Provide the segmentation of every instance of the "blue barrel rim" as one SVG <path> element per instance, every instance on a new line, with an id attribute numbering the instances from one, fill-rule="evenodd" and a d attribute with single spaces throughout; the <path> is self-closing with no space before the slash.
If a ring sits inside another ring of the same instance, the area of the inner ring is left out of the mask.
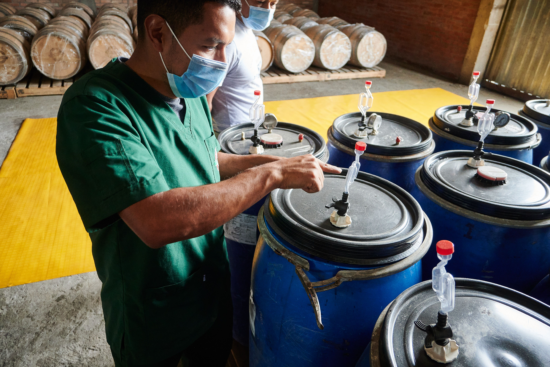
<path id="1" fill-rule="evenodd" d="M 550 125 L 550 116 L 540 113 L 534 108 L 532 106 L 537 103 L 543 103 L 541 102 L 547 103 L 548 99 L 534 99 L 526 102 L 522 110 L 519 111 L 526 115 L 524 116 L 532 119 L 534 123 L 538 122 L 544 125 Z"/>
<path id="2" fill-rule="evenodd" d="M 433 230 L 431 222 L 426 214 L 422 213 L 424 217 L 423 228 L 424 237 L 421 246 L 414 251 L 411 255 L 406 258 L 386 266 L 367 270 L 341 270 L 333 278 L 322 281 L 311 283 L 304 271 L 310 271 L 309 261 L 289 249 L 277 240 L 271 233 L 264 219 L 264 208 L 262 208 L 258 216 L 258 226 L 260 233 L 260 240 L 265 242 L 268 247 L 276 254 L 283 257 L 295 266 L 297 275 L 299 276 L 305 291 L 308 295 L 315 315 L 318 327 L 322 330 L 323 326 L 321 316 L 321 307 L 317 298 L 316 292 L 322 292 L 336 288 L 346 281 L 354 281 L 376 279 L 390 276 L 407 269 L 423 259 L 429 250 L 433 241 Z M 315 289 L 316 286 L 320 288 Z"/>
<path id="3" fill-rule="evenodd" d="M 312 154 L 317 158 L 324 162 L 328 161 L 329 155 L 325 139 L 318 133 L 304 126 L 286 122 L 278 122 L 276 129 L 279 128 L 294 131 L 292 132 L 302 133 L 313 139 L 316 145 L 317 150 Z M 218 137 L 218 141 L 221 147 L 222 152 L 229 154 L 237 155 L 237 154 L 229 150 L 226 143 L 228 136 L 237 130 L 245 128 L 252 130 L 254 129 L 254 125 L 249 122 L 229 127 L 221 132 Z"/>
<path id="4" fill-rule="evenodd" d="M 543 129 L 544 130 L 550 130 L 550 123 L 548 124 L 545 123 L 534 119 L 534 118 L 525 114 L 526 113 L 522 111 L 524 110 L 519 110 L 517 114 L 531 121 L 536 124 L 539 130 Z"/>
<path id="5" fill-rule="evenodd" d="M 529 229 L 550 227 L 550 219 L 544 220 L 514 220 L 495 217 L 479 213 L 462 207 L 448 201 L 434 193 L 424 184 L 421 177 L 421 173 L 423 166 L 418 168 L 415 174 L 415 182 L 420 192 L 433 202 L 444 209 L 460 216 L 464 217 L 483 223 L 503 227 L 510 228 Z"/>
<path id="6" fill-rule="evenodd" d="M 386 156 L 375 154 L 370 153 L 367 145 L 367 150 L 362 154 L 361 159 L 372 161 L 390 163 L 400 163 L 411 162 L 420 160 L 424 159 L 429 156 L 434 152 L 436 148 L 436 144 L 433 139 L 428 149 L 424 151 L 417 154 L 410 155 L 404 156 Z M 355 151 L 352 149 L 336 140 L 332 133 L 332 126 L 327 130 L 328 142 L 334 146 L 337 149 L 342 152 L 350 155 L 355 157 Z"/>
<path id="7" fill-rule="evenodd" d="M 411 146 L 386 146 L 370 144 L 365 139 L 351 138 L 338 128 L 344 119 L 351 118 L 361 119 L 363 115 L 359 112 L 347 113 L 336 118 L 329 130 L 334 139 L 344 146 L 354 149 L 355 145 L 358 141 L 365 141 L 368 145 L 368 149 L 371 154 L 385 156 L 395 157 L 416 155 L 429 150 L 433 139 L 432 133 L 429 128 L 417 121 L 403 116 L 382 112 L 368 111 L 367 117 L 375 113 L 385 119 L 392 120 L 400 124 L 405 125 L 420 134 L 422 138 L 422 143 Z"/>
<path id="8" fill-rule="evenodd" d="M 484 145 L 487 150 L 504 151 L 509 151 L 531 149 L 538 148 L 542 141 L 542 138 L 538 132 L 532 137 L 531 141 L 523 144 L 515 145 L 505 145 L 491 144 L 485 143 Z M 445 139 L 450 140 L 463 145 L 470 146 L 474 149 L 477 147 L 479 140 L 479 134 L 478 136 L 478 140 L 474 141 L 461 138 L 451 134 L 441 129 L 434 123 L 433 118 L 430 118 L 429 122 L 429 126 L 433 133 L 436 134 Z"/>
<path id="9" fill-rule="evenodd" d="M 523 135 L 502 136 L 489 134 L 486 139 L 487 144 L 500 145 L 520 145 L 528 143 L 535 137 L 538 131 L 538 126 L 529 119 L 503 110 L 492 108 L 490 112 L 505 112 L 511 114 L 511 119 L 523 125 L 529 132 Z M 479 135 L 477 130 L 467 130 L 467 129 L 448 122 L 443 119 L 444 112 L 455 110 L 460 107 L 464 110 L 470 109 L 470 105 L 450 105 L 441 107 L 436 110 L 432 119 L 434 124 L 440 130 L 446 131 L 451 135 L 466 140 L 475 142 L 479 141 Z M 478 108 L 477 112 L 483 112 L 487 109 L 484 106 L 482 111 Z M 475 106 L 473 110 L 477 110 Z"/>
<path id="10" fill-rule="evenodd" d="M 308 254 L 330 261 L 336 261 L 347 264 L 376 265 L 398 260 L 404 258 L 411 248 L 420 246 L 420 233 L 423 227 L 424 218 L 422 209 L 416 199 L 409 193 L 399 186 L 383 178 L 364 172 L 359 172 L 356 182 L 362 182 L 368 186 L 373 186 L 390 197 L 395 197 L 408 211 L 413 227 L 407 231 L 402 230 L 396 234 L 390 234 L 385 237 L 379 238 L 362 237 L 355 235 L 351 237 L 336 231 L 329 232 L 303 220 L 300 214 L 288 208 L 289 197 L 284 194 L 293 190 L 285 190 L 277 189 L 272 192 L 269 199 L 264 205 L 266 218 L 270 226 L 277 232 L 279 237 L 294 247 Z M 324 177 L 332 177 L 345 178 L 348 169 L 343 169 L 340 174 L 331 174 Z M 335 241 L 339 244 L 335 247 Z M 370 248 L 364 248 L 367 244 Z"/>
<path id="11" fill-rule="evenodd" d="M 546 324 L 550 324 L 550 306 L 528 295 L 510 288 L 493 283 L 475 279 L 463 278 L 455 278 L 456 287 L 457 293 L 464 289 L 468 292 L 469 291 L 479 292 L 484 294 L 485 298 L 496 300 L 512 308 L 515 308 L 527 314 L 537 320 Z M 427 280 L 409 288 L 402 293 L 390 304 L 386 314 L 379 317 L 385 316 L 379 335 L 378 361 L 383 361 L 387 361 L 389 367 L 389 361 L 393 361 L 392 356 L 394 351 L 392 338 L 394 329 L 394 324 L 399 314 L 399 310 L 404 307 L 407 300 L 418 294 L 432 290 L 432 280 Z M 382 362 L 378 362 L 381 364 L 373 364 L 372 367 L 381 366 Z M 374 345 L 374 338 L 372 342 Z"/>

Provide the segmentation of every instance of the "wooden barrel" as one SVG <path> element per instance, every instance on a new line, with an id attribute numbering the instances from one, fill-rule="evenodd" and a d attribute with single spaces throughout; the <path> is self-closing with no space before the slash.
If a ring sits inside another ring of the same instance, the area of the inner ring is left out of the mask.
<path id="1" fill-rule="evenodd" d="M 92 19 L 86 11 L 82 9 L 74 7 L 65 7 L 67 8 L 62 9 L 60 13 L 58 14 L 66 16 L 72 16 L 76 17 L 80 19 L 87 25 L 88 29 L 91 28 L 92 24 Z"/>
<path id="2" fill-rule="evenodd" d="M 51 19 L 51 16 L 45 11 L 39 9 L 29 8 L 24 8 L 19 10 L 18 10 L 16 14 L 24 17 L 31 21 L 38 29 L 40 29 L 47 25 Z"/>
<path id="3" fill-rule="evenodd" d="M 51 18 L 53 18 L 57 15 L 57 11 L 56 10 L 53 6 L 43 3 L 31 3 L 26 6 L 28 8 L 40 9 L 48 13 L 49 14 Z"/>
<path id="4" fill-rule="evenodd" d="M 99 10 L 97 14 L 97 16 L 100 16 L 102 12 L 108 9 L 115 9 L 120 10 L 126 13 L 127 15 L 128 11 L 128 6 L 127 6 L 123 4 L 111 3 L 106 3 L 108 4 L 104 4 Z"/>
<path id="5" fill-rule="evenodd" d="M 314 20 L 319 19 L 320 19 L 320 16 L 315 12 L 309 9 L 303 9 L 298 11 L 297 11 L 292 15 L 295 17 L 300 17 L 302 16 L 310 18 Z"/>
<path id="6" fill-rule="evenodd" d="M 281 11 L 276 11 L 274 14 L 274 19 L 282 23 L 289 19 L 290 19 L 294 18 L 289 14 L 285 12 Z"/>
<path id="7" fill-rule="evenodd" d="M 57 17 L 53 19 L 50 23 L 60 20 L 65 20 L 75 24 L 79 26 L 79 29 L 84 29 L 82 32 L 86 34 L 85 38 L 87 39 L 87 37 L 89 30 L 87 23 L 80 18 L 75 16 L 62 15 L 58 15 Z"/>
<path id="8" fill-rule="evenodd" d="M 320 24 L 326 24 L 336 27 L 343 25 L 348 25 L 349 23 L 337 17 L 326 17 L 324 18 L 320 18 L 319 20 L 315 20 Z"/>
<path id="9" fill-rule="evenodd" d="M 16 13 L 16 9 L 12 6 L 8 4 L 4 3 L 0 3 L 0 17 L 3 16 L 12 15 Z"/>
<path id="10" fill-rule="evenodd" d="M 20 81 L 27 75 L 31 68 L 29 52 L 30 52 L 30 47 L 28 41 L 22 36 L 14 30 L 6 28 L 0 28 L 0 86 L 12 85 Z"/>
<path id="11" fill-rule="evenodd" d="M 98 27 L 91 32 L 87 43 L 89 60 L 94 68 L 97 69 L 101 68 L 108 64 L 113 58 L 120 57 L 124 57 L 129 58 L 133 53 L 135 48 L 135 44 L 131 34 L 114 22 L 109 25 L 104 24 Z"/>
<path id="12" fill-rule="evenodd" d="M 84 11 L 90 18 L 94 19 L 95 17 L 95 13 L 92 8 L 87 5 L 77 1 L 72 1 L 74 2 L 70 2 L 63 6 L 62 10 L 69 9 L 79 9 Z"/>
<path id="13" fill-rule="evenodd" d="M 137 5 L 135 5 L 128 8 L 128 17 L 131 19 L 133 19 L 135 13 L 137 16 Z"/>
<path id="14" fill-rule="evenodd" d="M 24 37 L 28 42 L 32 42 L 32 40 L 38 31 L 38 28 L 30 21 L 26 18 L 21 16 L 15 15 L 11 15 L 0 18 L 0 27 L 11 29 L 15 31 Z"/>
<path id="15" fill-rule="evenodd" d="M 71 29 L 79 35 L 83 39 L 87 39 L 89 32 L 86 26 L 79 22 L 75 20 L 75 17 L 58 17 L 51 21 L 48 25 L 56 25 L 66 27 Z"/>
<path id="16" fill-rule="evenodd" d="M 98 18 L 101 17 L 108 15 L 116 16 L 120 18 L 124 21 L 125 21 L 128 26 L 130 30 L 130 32 L 133 32 L 133 25 L 132 21 L 128 16 L 126 12 L 119 9 L 112 8 L 108 8 L 104 10 L 98 15 Z"/>
<path id="17" fill-rule="evenodd" d="M 311 66 L 315 56 L 315 46 L 310 38 L 303 32 L 295 26 L 287 25 L 276 25 L 268 27 L 264 32 L 274 46 L 275 51 L 274 64 L 280 68 L 295 73 L 299 73 L 304 71 Z"/>
<path id="18" fill-rule="evenodd" d="M 262 72 L 267 70 L 273 65 L 275 52 L 272 44 L 268 37 L 262 32 L 258 31 L 253 31 L 256 37 L 262 59 L 262 63 L 261 70 Z"/>
<path id="19" fill-rule="evenodd" d="M 319 24 L 318 23 L 307 17 L 302 16 L 298 17 L 292 18 L 282 23 L 295 26 L 305 32 L 306 29 L 310 27 L 316 26 Z"/>
<path id="20" fill-rule="evenodd" d="M 131 17 L 132 23 L 135 29 L 136 28 L 138 27 L 138 14 L 137 9 L 132 15 Z"/>
<path id="21" fill-rule="evenodd" d="M 129 33 L 133 32 L 132 31 L 127 23 L 121 18 L 117 16 L 111 15 L 105 15 L 103 16 L 98 16 L 98 17 L 92 26 L 92 28 L 89 32 L 93 33 L 93 29 L 101 26 L 101 24 L 109 24 L 114 23 L 116 24 L 125 30 Z"/>
<path id="22" fill-rule="evenodd" d="M 331 70 L 341 69 L 351 59 L 352 47 L 350 40 L 344 33 L 329 25 L 323 24 L 306 29 L 305 32 L 312 40 L 315 45 L 315 57 L 313 63 L 316 66 Z"/>
<path id="23" fill-rule="evenodd" d="M 139 34 L 138 27 L 134 27 L 133 37 L 135 42 L 137 43 L 138 42 Z"/>
<path id="24" fill-rule="evenodd" d="M 288 4 L 279 8 L 279 10 L 286 12 L 291 15 L 300 10 L 302 10 L 303 9 L 294 4 Z"/>
<path id="25" fill-rule="evenodd" d="M 343 25 L 337 28 L 348 36 L 352 45 L 352 55 L 349 63 L 356 66 L 363 67 L 373 67 L 377 65 L 382 61 L 386 54 L 387 48 L 387 42 L 384 36 L 373 28 L 360 24 L 354 24 L 350 25 Z"/>
<path id="26" fill-rule="evenodd" d="M 74 76 L 83 69 L 87 61 L 85 40 L 76 32 L 71 28 L 54 24 L 45 27 L 38 32 L 33 41 L 31 48 L 31 58 L 34 65 L 43 75 L 55 80 L 62 80 L 70 78 Z"/>

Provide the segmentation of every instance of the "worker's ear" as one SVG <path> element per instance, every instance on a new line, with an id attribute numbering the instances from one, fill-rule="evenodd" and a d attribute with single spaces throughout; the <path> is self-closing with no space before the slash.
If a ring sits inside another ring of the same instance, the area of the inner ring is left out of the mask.
<path id="1" fill-rule="evenodd" d="M 157 52 L 161 52 L 165 51 L 165 48 L 170 45 L 170 39 L 173 38 L 166 24 L 166 21 L 161 17 L 157 15 L 151 15 L 146 18 L 144 23 L 146 32 L 146 36 L 151 42 L 153 46 Z"/>

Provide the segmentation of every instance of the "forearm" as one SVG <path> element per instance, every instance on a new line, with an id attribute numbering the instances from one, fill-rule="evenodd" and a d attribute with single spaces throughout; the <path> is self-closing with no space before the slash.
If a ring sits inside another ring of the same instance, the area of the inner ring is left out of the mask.
<path id="1" fill-rule="evenodd" d="M 279 185 L 277 173 L 265 168 L 258 167 L 249 169 L 237 176 L 217 184 L 188 188 L 180 188 L 161 193 L 136 204 L 132 211 L 124 211 L 119 214 L 135 233 L 149 246 L 153 248 L 160 248 L 168 244 L 204 235 L 219 227 L 260 200 Z M 148 217 L 147 228 L 142 228 L 142 216 Z"/>
<path id="2" fill-rule="evenodd" d="M 248 169 L 283 159 L 285 158 L 267 155 L 252 155 L 242 156 L 223 153 L 219 152 L 218 155 L 218 159 L 220 170 L 220 175 L 223 180 L 230 178 Z"/>

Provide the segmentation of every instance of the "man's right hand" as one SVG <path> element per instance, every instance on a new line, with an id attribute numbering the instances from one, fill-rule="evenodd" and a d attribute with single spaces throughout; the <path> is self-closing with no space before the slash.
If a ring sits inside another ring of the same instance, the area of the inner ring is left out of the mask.
<path id="1" fill-rule="evenodd" d="M 341 169 L 323 162 L 310 155 L 305 155 L 273 162 L 265 165 L 262 167 L 271 169 L 277 178 L 278 188 L 285 189 L 302 189 L 308 193 L 315 193 L 322 190 L 324 183 L 324 173 L 322 172 L 337 174 L 341 173 Z"/>

